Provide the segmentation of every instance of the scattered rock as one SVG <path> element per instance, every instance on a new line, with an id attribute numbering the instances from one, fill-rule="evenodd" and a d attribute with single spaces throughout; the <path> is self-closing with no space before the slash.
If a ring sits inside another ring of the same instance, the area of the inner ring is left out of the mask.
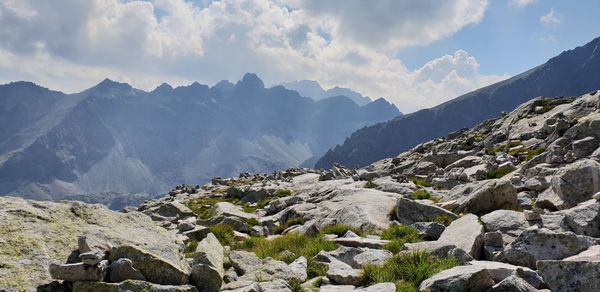
<path id="1" fill-rule="evenodd" d="M 538 273 L 542 276 L 545 282 L 552 291 L 567 291 L 590 292 L 596 292 L 600 286 L 600 262 L 580 261 L 541 260 L 537 262 Z"/>
<path id="2" fill-rule="evenodd" d="M 146 280 L 142 273 L 138 270 L 133 267 L 132 261 L 126 258 L 120 258 L 110 264 L 110 274 L 109 278 L 111 282 L 118 283 L 127 280 L 140 280 L 144 281 Z"/>
<path id="3" fill-rule="evenodd" d="M 442 224 L 435 222 L 419 222 L 409 225 L 419 231 L 419 233 L 424 239 L 429 240 L 437 240 L 443 232 L 445 230 L 445 226 Z"/>
<path id="4" fill-rule="evenodd" d="M 113 247 L 108 260 L 115 261 L 122 258 L 130 259 L 134 267 L 140 271 L 147 281 L 158 284 L 169 285 L 180 285 L 187 284 L 189 279 L 190 273 L 188 264 L 180 258 L 178 261 L 172 261 L 153 254 L 131 245 L 119 245 L 121 246 Z"/>
<path id="5" fill-rule="evenodd" d="M 459 266 L 446 270 L 445 270 L 427 279 L 422 282 L 419 289 L 421 291 L 429 291 L 433 292 L 440 291 L 485 291 L 493 286 L 495 283 L 491 276 L 491 274 L 484 268 L 476 266 Z"/>
<path id="6" fill-rule="evenodd" d="M 108 270 L 108 261 L 105 260 L 94 266 L 83 264 L 85 263 L 63 264 L 51 264 L 49 268 L 50 275 L 54 279 L 67 281 L 71 282 L 82 281 L 100 281 L 104 279 Z"/>
<path id="7" fill-rule="evenodd" d="M 189 283 L 197 287 L 201 291 L 205 291 L 209 292 L 214 291 L 219 291 L 222 284 L 225 271 L 223 267 L 224 259 L 224 250 L 216 237 L 211 232 L 202 241 L 198 243 L 191 266 L 191 273 Z"/>
<path id="8" fill-rule="evenodd" d="M 492 287 L 488 292 L 535 292 L 540 291 L 532 286 L 522 278 L 512 275 L 511 275 Z"/>
<path id="9" fill-rule="evenodd" d="M 452 219 L 458 218 L 459 217 L 455 214 L 442 208 L 432 205 L 423 204 L 412 200 L 401 197 L 397 199 L 395 212 L 397 218 L 400 223 L 405 224 L 411 224 L 417 222 L 430 222 L 441 216 L 446 216 Z"/>
<path id="10" fill-rule="evenodd" d="M 342 262 L 338 260 L 333 260 L 328 264 L 329 268 L 326 275 L 326 276 L 333 281 L 338 284 L 343 285 L 352 285 L 356 286 L 360 284 L 362 274 L 361 270 L 355 269 L 349 265 Z"/>
<path id="11" fill-rule="evenodd" d="M 199 292 L 194 286 L 188 285 L 181 285 L 175 286 L 154 284 L 149 282 L 134 280 L 127 280 L 122 282 L 116 283 L 94 282 L 89 281 L 73 283 L 73 291 L 92 291 L 115 292 L 143 291 L 168 292 Z"/>
<path id="12" fill-rule="evenodd" d="M 453 244 L 464 250 L 475 259 L 480 259 L 483 245 L 483 234 L 484 228 L 479 222 L 479 218 L 472 214 L 467 214 L 451 223 L 444 231 L 441 235 L 438 241 Z"/>
<path id="13" fill-rule="evenodd" d="M 475 182 L 457 186 L 450 191 L 449 199 L 456 199 L 456 207 L 451 210 L 457 213 L 472 213 L 478 215 L 482 215 L 500 209 L 515 209 L 517 206 L 517 193 L 515 187 L 507 180 L 497 179 Z"/>

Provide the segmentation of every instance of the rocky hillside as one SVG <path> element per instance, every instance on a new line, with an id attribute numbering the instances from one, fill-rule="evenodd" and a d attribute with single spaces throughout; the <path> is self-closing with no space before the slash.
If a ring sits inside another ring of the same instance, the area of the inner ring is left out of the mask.
<path id="1" fill-rule="evenodd" d="M 246 74 L 243 79 L 234 84 L 225 80 L 212 87 L 196 83 L 175 88 L 164 83 L 150 93 L 136 89 L 127 84 L 106 80 L 91 88 L 80 93 L 67 95 L 40 87 L 32 83 L 20 82 L 0 85 L 0 195 L 16 195 L 28 198 L 56 200 L 65 198 L 105 203 L 115 208 L 143 202 L 140 198 L 166 193 L 171 186 L 187 182 L 208 182 L 212 175 L 233 176 L 245 171 L 266 172 L 297 166 L 314 156 L 319 157 L 338 142 L 358 128 L 393 118 L 400 113 L 395 106 L 381 99 L 359 107 L 347 97 L 338 96 L 317 101 L 300 96 L 297 92 L 280 87 L 267 88 L 255 74 Z M 120 192 L 120 196 L 109 195 Z"/>
<path id="2" fill-rule="evenodd" d="M 0 199 L 0 288 L 10 291 L 45 289 L 55 291 L 274 291 L 431 291 L 597 291 L 600 281 L 600 94 L 593 92 L 579 97 L 537 98 L 498 118 L 420 145 L 395 157 L 381 160 L 361 169 L 350 169 L 337 165 L 328 171 L 297 168 L 266 174 L 240 174 L 238 178 L 215 178 L 204 186 L 180 185 L 162 198 L 146 202 L 138 208 L 115 212 L 100 206 L 70 202 L 48 203 L 5 197 Z"/>
<path id="3" fill-rule="evenodd" d="M 564 52 L 541 65 L 511 78 L 469 93 L 435 107 L 402 116 L 392 120 L 358 130 L 351 135 L 341 144 L 333 148 L 317 161 L 315 167 L 329 169 L 335 162 L 354 167 L 362 167 L 384 158 L 395 156 L 419 144 L 461 129 L 475 126 L 487 119 L 496 117 L 504 111 L 511 111 L 524 102 L 540 96 L 550 97 L 580 95 L 598 88 L 600 81 L 600 38 L 596 38 L 586 45 Z"/>

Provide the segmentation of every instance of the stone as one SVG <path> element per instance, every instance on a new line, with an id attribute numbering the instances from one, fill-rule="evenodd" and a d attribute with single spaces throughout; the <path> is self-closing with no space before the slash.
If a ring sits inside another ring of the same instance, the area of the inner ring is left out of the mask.
<path id="1" fill-rule="evenodd" d="M 576 234 L 594 237 L 600 237 L 600 202 L 591 199 L 563 212 L 564 216 L 563 223 L 568 229 Z"/>
<path id="2" fill-rule="evenodd" d="M 434 240 L 438 239 L 445 229 L 445 225 L 435 222 L 418 222 L 410 225 L 412 227 L 419 231 L 419 233 L 424 239 L 429 240 Z"/>
<path id="3" fill-rule="evenodd" d="M 573 207 L 579 203 L 589 200 L 596 193 L 600 190 L 600 163 L 591 159 L 582 159 L 559 169 L 551 181 L 552 189 L 561 200 L 555 203 L 557 209 L 565 209 Z"/>
<path id="4" fill-rule="evenodd" d="M 411 224 L 417 222 L 429 222 L 434 221 L 438 217 L 445 216 L 454 219 L 459 217 L 455 214 L 442 208 L 432 205 L 423 204 L 413 200 L 401 197 L 397 200 L 395 209 L 396 217 L 400 223 L 405 224 Z"/>
<path id="5" fill-rule="evenodd" d="M 580 261 L 541 260 L 536 263 L 537 265 L 538 273 L 542 276 L 547 286 L 553 291 L 567 291 L 590 292 L 596 292 L 600 286 L 600 262 Z"/>
<path id="6" fill-rule="evenodd" d="M 443 242 L 435 241 L 422 241 L 424 242 L 410 243 L 404 243 L 402 252 L 427 251 L 439 258 L 455 257 L 459 259 L 461 263 L 465 263 L 470 261 L 474 259 L 466 252 L 462 249 L 457 247 L 453 244 Z"/>
<path id="7" fill-rule="evenodd" d="M 443 291 L 448 292 L 473 291 L 485 291 L 493 286 L 495 283 L 490 274 L 485 268 L 474 266 L 457 266 L 443 271 L 423 281 L 419 287 L 419 291 L 424 291 L 439 292 Z"/>
<path id="8" fill-rule="evenodd" d="M 596 246 L 592 246 L 586 250 L 576 255 L 565 258 L 564 261 L 583 261 L 596 262 L 600 262 L 600 245 L 594 245 Z"/>
<path id="9" fill-rule="evenodd" d="M 502 234 L 502 233 L 498 231 L 493 231 L 495 232 L 488 232 L 484 233 L 483 238 L 483 240 L 484 246 L 503 247 L 504 245 Z"/>
<path id="10" fill-rule="evenodd" d="M 64 263 L 77 245 L 83 250 L 77 252 L 75 260 L 80 253 L 90 252 L 97 247 L 103 251 L 110 245 L 129 244 L 142 247 L 149 252 L 174 261 L 179 261 L 181 244 L 173 233 L 157 225 L 148 215 L 135 211 L 126 213 L 113 211 L 102 205 L 68 201 L 56 202 L 27 200 L 20 198 L 5 196 L 0 198 L 0 258 L 3 268 L 0 268 L 0 277 L 3 289 L 11 291 L 35 290 L 39 286 L 53 281 L 48 268 L 51 263 Z M 85 235 L 88 249 L 84 250 L 78 239 L 79 235 Z"/>
<path id="11" fill-rule="evenodd" d="M 377 249 L 381 249 L 386 244 L 390 242 L 389 240 L 375 239 L 370 238 L 354 237 L 347 238 L 336 238 L 331 240 L 343 246 L 352 247 L 364 247 Z"/>
<path id="12" fill-rule="evenodd" d="M 71 282 L 80 281 L 102 281 L 105 277 L 108 270 L 108 261 L 104 260 L 97 265 L 92 266 L 90 265 L 85 265 L 84 263 L 64 264 L 51 264 L 49 268 L 49 272 L 52 278 L 58 280 L 62 280 Z"/>
<path id="13" fill-rule="evenodd" d="M 415 174 L 420 175 L 427 175 L 434 172 L 437 168 L 435 164 L 431 162 L 426 161 L 423 161 L 419 162 L 415 165 L 414 170 Z"/>
<path id="14" fill-rule="evenodd" d="M 387 250 L 380 249 L 360 248 L 361 252 L 357 255 L 355 255 L 352 259 L 355 264 L 353 267 L 361 268 L 368 264 L 373 264 L 377 265 L 382 264 L 389 258 L 393 256 L 391 252 Z"/>
<path id="15" fill-rule="evenodd" d="M 219 291 L 222 284 L 225 271 L 223 267 L 224 259 L 224 249 L 216 237 L 210 232 L 206 237 L 206 238 L 199 242 L 194 254 L 194 255 L 191 265 L 191 273 L 189 283 L 195 286 L 201 291 L 205 291 L 209 292 L 214 291 Z"/>
<path id="16" fill-rule="evenodd" d="M 504 242 L 508 244 L 512 241 L 527 228 L 531 225 L 529 224 L 521 212 L 509 210 L 497 210 L 481 217 L 480 219 L 486 232 L 493 232 L 498 231 L 502 233 Z"/>
<path id="17" fill-rule="evenodd" d="M 102 261 L 102 260 L 107 259 L 107 255 L 105 251 L 100 251 L 102 252 L 91 252 L 81 253 L 79 254 L 79 258 L 84 264 L 89 265 L 96 265 Z"/>
<path id="18" fill-rule="evenodd" d="M 537 273 L 533 270 L 526 267 L 522 267 L 500 262 L 490 261 L 472 261 L 467 264 L 487 269 L 490 274 L 493 280 L 497 283 L 512 275 L 517 269 L 522 269 L 521 273 L 529 276 L 527 277 L 537 277 Z"/>
<path id="19" fill-rule="evenodd" d="M 597 139 L 594 137 L 586 137 L 575 141 L 571 144 L 573 157 L 576 159 L 584 158 L 592 153 L 597 149 L 599 144 Z"/>
<path id="20" fill-rule="evenodd" d="M 256 215 L 244 212 L 240 206 L 237 206 L 228 202 L 219 202 L 214 205 L 213 210 L 213 217 L 236 217 L 242 219 L 256 219 Z"/>
<path id="21" fill-rule="evenodd" d="M 73 291 L 92 291 L 115 292 L 143 291 L 164 292 L 199 292 L 194 286 L 188 285 L 181 285 L 175 286 L 165 285 L 161 285 L 143 281 L 135 280 L 127 280 L 117 283 L 93 282 L 88 281 L 82 282 L 77 282 L 73 283 Z"/>
<path id="22" fill-rule="evenodd" d="M 138 270 L 133 267 L 132 261 L 126 258 L 120 258 L 110 264 L 110 272 L 109 277 L 110 281 L 115 283 L 120 282 L 127 280 L 140 280 L 144 281 L 146 280 L 142 273 Z"/>
<path id="23" fill-rule="evenodd" d="M 394 292 L 396 291 L 396 287 L 394 283 L 391 283 L 387 282 L 389 283 L 380 283 L 372 285 L 367 287 L 354 289 L 355 292 Z"/>
<path id="24" fill-rule="evenodd" d="M 501 179 L 490 179 L 490 180 L 474 182 L 461 185 L 454 187 L 450 192 L 448 200 L 456 200 L 456 207 L 451 210 L 456 213 L 472 213 L 478 215 L 482 215 L 500 209 L 515 209 L 517 206 L 517 192 L 510 181 Z"/>
<path id="25" fill-rule="evenodd" d="M 326 274 L 327 277 L 336 283 L 342 285 L 352 285 L 356 286 L 360 284 L 361 279 L 362 275 L 362 271 L 357 269 L 352 268 L 351 266 L 342 262 L 338 260 L 333 260 L 328 264 L 329 268 Z"/>
<path id="26" fill-rule="evenodd" d="M 482 164 L 482 160 L 481 157 L 477 156 L 467 156 L 445 167 L 445 171 L 448 171 L 455 168 L 467 168 Z"/>
<path id="27" fill-rule="evenodd" d="M 319 292 L 351 292 L 355 291 L 355 286 L 351 285 L 324 285 L 320 287 L 319 288 Z"/>
<path id="28" fill-rule="evenodd" d="M 593 199 L 597 200 L 595 201 L 600 201 L 600 192 L 597 193 L 593 195 Z"/>
<path id="29" fill-rule="evenodd" d="M 113 247 L 108 260 L 115 261 L 121 258 L 125 258 L 130 259 L 134 267 L 140 271 L 146 279 L 147 281 L 158 284 L 169 285 L 180 285 L 187 284 L 189 279 L 190 273 L 189 265 L 182 259 L 179 261 L 173 261 L 148 252 L 138 247 L 131 245 L 121 245 Z"/>
<path id="30" fill-rule="evenodd" d="M 193 229 L 186 231 L 182 232 L 182 234 L 186 236 L 191 240 L 200 241 L 204 239 L 210 232 L 210 228 L 204 226 L 198 225 L 196 225 Z"/>
<path id="31" fill-rule="evenodd" d="M 181 222 L 177 225 L 177 229 L 181 232 L 189 231 L 194 229 L 196 225 L 195 221 L 196 221 L 194 217 L 191 217 L 193 220 L 194 218 L 193 222 L 186 220 L 182 222 Z"/>
<path id="32" fill-rule="evenodd" d="M 571 232 L 555 232 L 545 228 L 530 227 L 524 231 L 511 243 L 506 247 L 504 253 L 508 262 L 516 265 L 534 268 L 537 260 L 558 260 L 578 254 L 598 242 L 598 240 L 588 237 L 577 235 Z"/>
<path id="33" fill-rule="evenodd" d="M 230 262 L 237 272 L 243 275 L 257 270 L 262 264 L 262 262 L 254 253 L 240 250 L 235 250 L 237 251 L 232 251 L 229 255 Z"/>
<path id="34" fill-rule="evenodd" d="M 540 291 L 528 283 L 528 282 L 521 278 L 513 275 L 511 275 L 492 287 L 488 292 L 535 292 Z"/>
<path id="35" fill-rule="evenodd" d="M 323 208 L 322 211 L 318 211 L 318 216 L 325 215 L 325 220 L 333 220 L 340 224 L 347 224 L 355 227 L 364 229 L 373 228 L 388 228 L 391 222 L 389 214 L 393 211 L 396 201 L 399 196 L 398 194 L 383 192 L 375 189 L 357 188 L 341 187 L 332 191 L 328 196 L 328 200 L 320 203 L 319 207 Z"/>
<path id="36" fill-rule="evenodd" d="M 160 205 L 158 208 L 145 210 L 143 212 L 149 215 L 153 214 L 157 214 L 165 218 L 170 218 L 171 221 L 175 221 L 179 219 L 196 216 L 195 215 L 192 210 L 186 206 L 178 202 L 174 201 L 172 202 L 168 202 Z"/>
<path id="37" fill-rule="evenodd" d="M 481 256 L 481 252 L 483 245 L 483 235 L 484 229 L 476 215 L 471 214 L 467 214 L 462 217 L 452 222 L 444 231 L 441 235 L 438 241 L 453 244 L 464 250 L 475 259 L 479 259 Z"/>
<path id="38" fill-rule="evenodd" d="M 541 214 L 535 211 L 529 210 L 524 210 L 523 213 L 525 220 L 530 221 L 541 221 L 542 219 Z"/>

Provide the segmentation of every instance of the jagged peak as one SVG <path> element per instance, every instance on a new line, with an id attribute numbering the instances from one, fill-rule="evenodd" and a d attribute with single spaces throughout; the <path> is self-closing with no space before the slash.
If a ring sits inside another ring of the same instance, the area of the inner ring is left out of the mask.
<path id="1" fill-rule="evenodd" d="M 248 88 L 257 88 L 262 89 L 264 88 L 264 84 L 263 82 L 256 74 L 252 73 L 246 73 L 241 80 L 236 83 L 236 86 L 242 86 Z"/>

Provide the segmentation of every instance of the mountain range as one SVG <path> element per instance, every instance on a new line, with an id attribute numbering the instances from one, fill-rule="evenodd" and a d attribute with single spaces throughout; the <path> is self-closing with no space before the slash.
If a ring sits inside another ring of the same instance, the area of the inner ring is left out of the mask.
<path id="1" fill-rule="evenodd" d="M 391 120 L 361 129 L 355 132 L 341 144 L 330 150 L 316 162 L 315 168 L 330 168 L 335 162 L 351 167 L 364 166 L 381 159 L 394 156 L 419 144 L 464 128 L 471 127 L 483 121 L 497 116 L 503 112 L 512 110 L 522 103 L 538 96 L 570 96 L 579 95 L 600 88 L 600 38 L 596 38 L 585 45 L 562 53 L 541 65 L 508 79 L 466 94 L 432 108 L 422 110 L 395 118 Z"/>
<path id="2" fill-rule="evenodd" d="M 300 95 L 311 98 L 315 100 L 321 100 L 329 97 L 340 96 L 344 96 L 348 97 L 357 104 L 361 106 L 370 103 L 372 99 L 357 92 L 350 89 L 337 86 L 326 90 L 322 88 L 320 84 L 316 81 L 312 80 L 300 80 L 296 81 L 288 82 L 281 84 L 281 85 L 288 89 L 297 91 Z"/>
<path id="3" fill-rule="evenodd" d="M 355 130 L 365 126 L 390 119 L 401 114 L 395 106 L 382 99 L 376 100 L 360 106 L 347 97 L 335 96 L 316 101 L 280 86 L 267 88 L 255 74 L 247 74 L 235 84 L 224 80 L 212 87 L 198 83 L 174 88 L 164 83 L 149 93 L 108 79 L 80 93 L 68 94 L 50 90 L 29 82 L 15 82 L 0 86 L 0 195 L 12 194 L 35 199 L 79 199 L 107 204 L 117 208 L 128 203 L 128 199 L 137 200 L 166 192 L 172 185 L 183 183 L 204 183 L 214 176 L 234 177 L 243 172 L 265 172 L 296 166 L 311 158 L 320 156 Z"/>

